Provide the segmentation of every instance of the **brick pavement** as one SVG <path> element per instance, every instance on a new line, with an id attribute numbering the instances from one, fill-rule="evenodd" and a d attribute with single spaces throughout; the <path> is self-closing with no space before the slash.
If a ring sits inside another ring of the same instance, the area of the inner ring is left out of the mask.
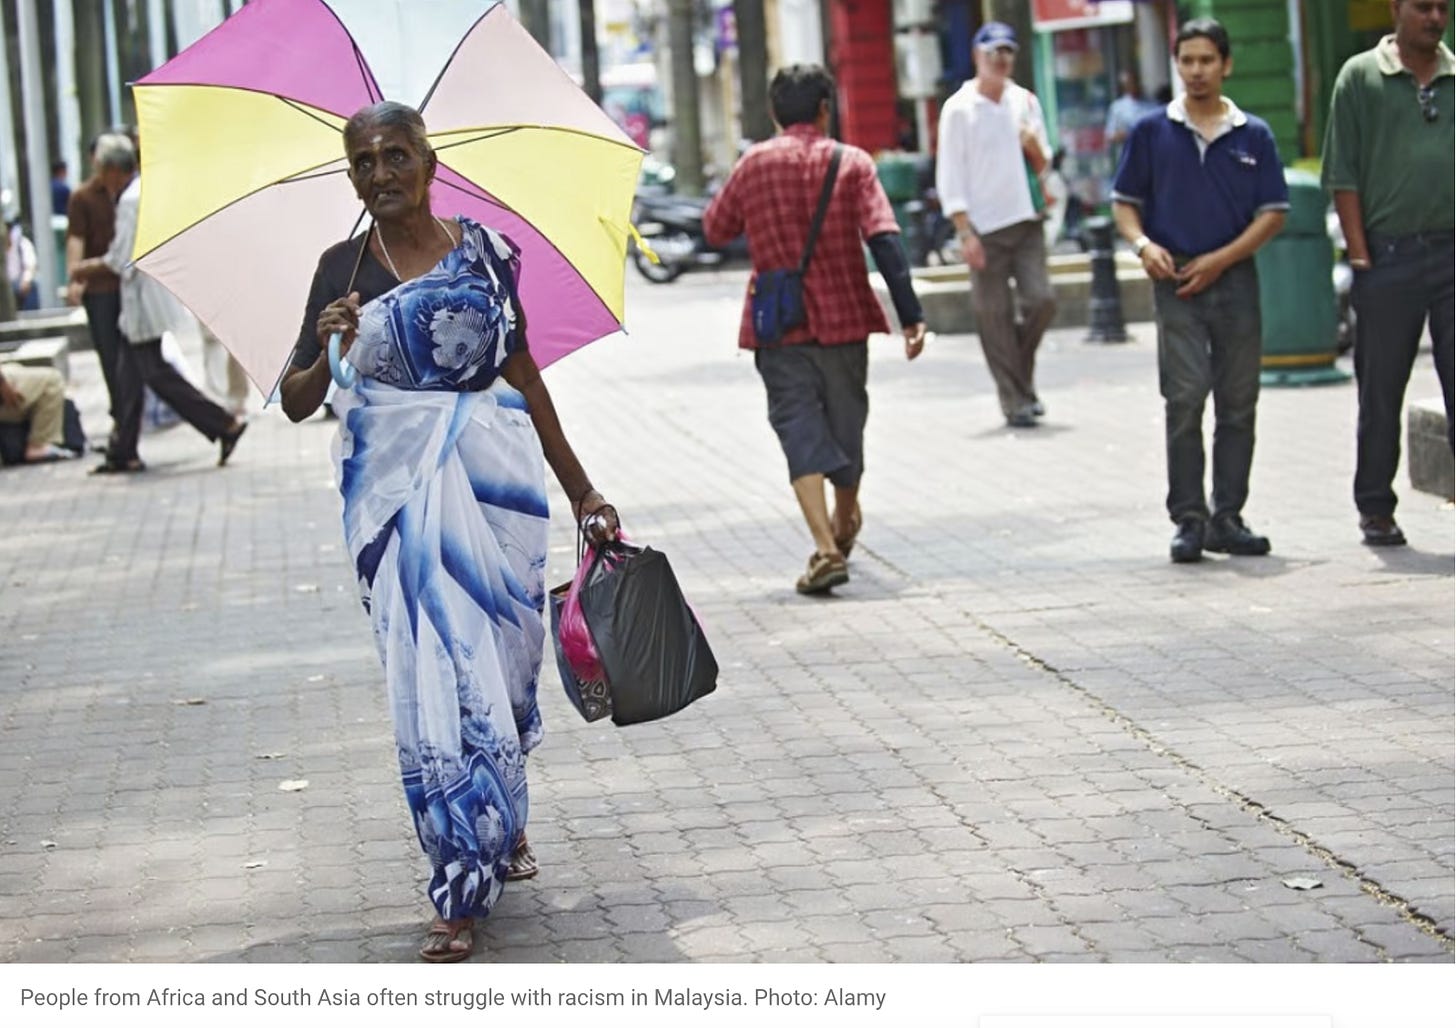
<path id="1" fill-rule="evenodd" d="M 604 342 L 547 373 L 576 447 L 635 535 L 669 551 L 723 664 L 719 692 L 671 721 L 624 730 L 579 722 L 547 665 L 542 688 L 549 737 L 533 759 L 532 837 L 544 867 L 538 880 L 511 886 L 485 928 L 477 959 L 499 961 L 1444 961 L 1453 954 L 1453 545 L 1451 508 L 1402 487 L 1401 520 L 1414 546 L 1385 554 L 1361 548 L 1349 499 L 1354 406 L 1350 387 L 1264 393 L 1249 520 L 1275 540 L 1272 558 L 1167 564 L 1160 415 L 1149 326 L 1127 347 L 1087 347 L 1073 330 L 1050 337 L 1043 361 L 1044 428 L 1004 430 L 974 337 L 940 337 L 913 366 L 881 339 L 873 352 L 864 531 L 849 584 L 828 601 L 797 598 L 789 588 L 808 553 L 750 361 L 733 353 L 738 275 L 726 273 L 631 289 L 632 336 Z M 424 870 L 400 798 L 378 670 L 340 543 L 325 421 L 293 426 L 275 412 L 256 419 L 229 469 L 186 427 L 143 440 L 150 474 L 98 481 L 76 464 L 4 471 L 0 552 L 0 959 L 8 961 L 412 961 L 422 931 Z M 75 360 L 87 427 L 105 427 L 93 358 Z M 574 555 L 568 524 L 554 526 L 551 579 L 565 579 Z M 1424 360 L 1412 396 L 1435 390 Z M 1298 876 L 1322 883 L 1306 892 L 1282 884 Z"/>

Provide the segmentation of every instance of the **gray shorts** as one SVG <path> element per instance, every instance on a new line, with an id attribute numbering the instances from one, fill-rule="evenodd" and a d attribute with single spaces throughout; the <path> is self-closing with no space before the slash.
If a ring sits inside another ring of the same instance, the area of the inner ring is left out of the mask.
<path id="1" fill-rule="evenodd" d="M 837 487 L 848 488 L 857 485 L 864 471 L 863 436 L 868 413 L 866 341 L 826 346 L 812 343 L 755 349 L 755 365 L 766 387 L 769 419 L 787 459 L 790 481 L 815 473 L 824 474 Z"/>

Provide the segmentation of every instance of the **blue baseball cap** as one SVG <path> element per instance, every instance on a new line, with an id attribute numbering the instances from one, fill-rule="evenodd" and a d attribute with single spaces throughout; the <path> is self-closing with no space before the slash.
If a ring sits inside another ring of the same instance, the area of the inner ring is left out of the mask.
<path id="1" fill-rule="evenodd" d="M 973 44 L 976 49 L 989 50 L 1005 47 L 1014 50 L 1019 49 L 1015 33 L 1011 26 L 1003 22 L 994 21 L 986 23 L 978 30 L 973 38 Z"/>

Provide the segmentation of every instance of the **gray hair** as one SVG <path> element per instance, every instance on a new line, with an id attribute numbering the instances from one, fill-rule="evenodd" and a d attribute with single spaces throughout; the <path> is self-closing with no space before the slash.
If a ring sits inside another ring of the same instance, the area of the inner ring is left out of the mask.
<path id="1" fill-rule="evenodd" d="M 423 118 L 415 108 L 393 101 L 382 101 L 359 109 L 346 124 L 342 133 L 347 155 L 350 141 L 369 128 L 399 129 L 404 131 L 412 147 L 422 159 L 431 160 L 434 156 L 434 150 L 429 141 L 427 130 Z"/>
<path id="2" fill-rule="evenodd" d="M 128 137 L 117 133 L 106 133 L 97 138 L 94 149 L 94 160 L 97 167 L 131 173 L 136 171 L 137 163 L 136 149 Z"/>

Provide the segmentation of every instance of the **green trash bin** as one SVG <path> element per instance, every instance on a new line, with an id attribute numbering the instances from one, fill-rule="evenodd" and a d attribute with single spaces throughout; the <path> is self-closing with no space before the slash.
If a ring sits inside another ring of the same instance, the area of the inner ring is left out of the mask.
<path id="1" fill-rule="evenodd" d="M 918 199 L 920 194 L 918 161 L 915 154 L 892 152 L 881 155 L 877 160 L 876 165 L 878 177 L 890 201 L 893 205 Z"/>
<path id="2" fill-rule="evenodd" d="M 1262 329 L 1262 384 L 1277 386 L 1308 385 L 1347 381 L 1350 376 L 1334 366 L 1338 353 L 1337 309 L 1332 280 L 1333 250 L 1326 228 L 1327 197 L 1317 176 L 1303 170 L 1287 169 L 1285 175 L 1291 204 L 1283 230 L 1257 253 L 1256 264 L 1259 276 Z"/>

